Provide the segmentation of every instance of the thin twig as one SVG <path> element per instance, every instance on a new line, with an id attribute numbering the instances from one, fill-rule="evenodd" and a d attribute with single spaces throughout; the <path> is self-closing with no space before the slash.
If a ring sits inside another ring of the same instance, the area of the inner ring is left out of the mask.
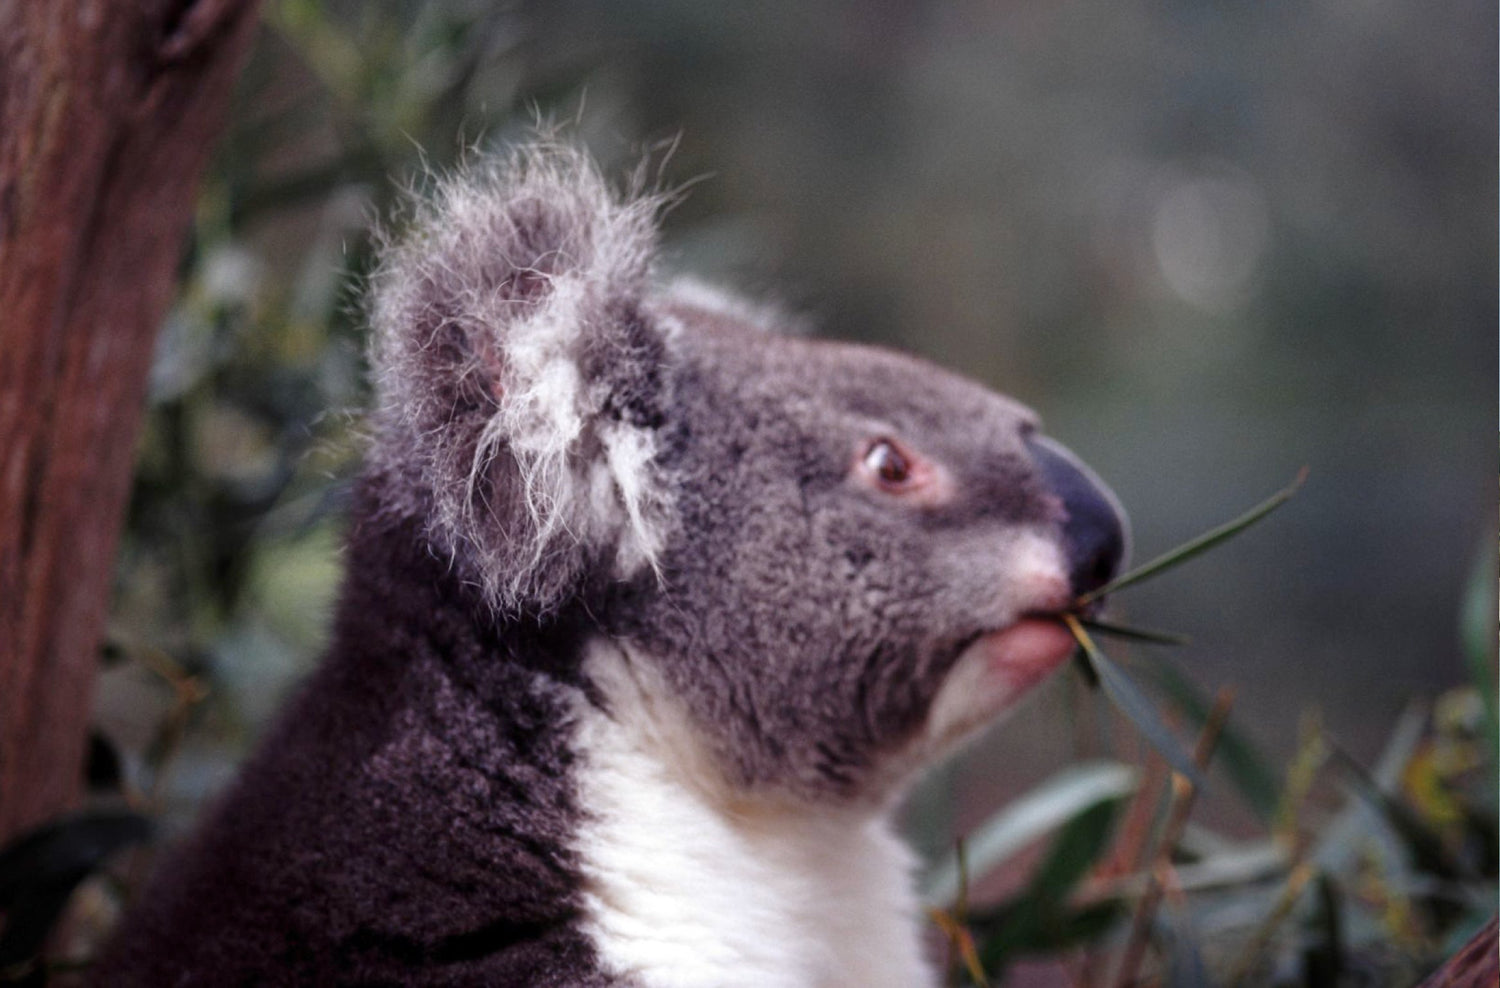
<path id="1" fill-rule="evenodd" d="M 969 881 L 965 840 L 960 838 L 956 844 L 959 884 L 958 891 L 952 910 L 948 911 L 935 907 L 928 908 L 929 917 L 944 935 L 958 955 L 973 981 L 982 988 L 988 988 L 989 983 L 982 966 L 973 936 L 967 925 L 967 901 Z M 947 980 L 949 986 L 957 983 L 957 966 L 950 963 Z"/>
<path id="2" fill-rule="evenodd" d="M 1116 843 L 1116 851 L 1108 873 L 1112 876 L 1130 875 L 1140 869 L 1149 845 L 1156 808 L 1161 803 L 1168 775 L 1168 765 L 1155 751 L 1148 750 L 1144 780 L 1134 799 L 1120 828 L 1120 836 Z"/>
<path id="3" fill-rule="evenodd" d="M 948 912 L 938 907 L 929 907 L 928 914 L 933 923 L 937 926 L 960 956 L 971 977 L 980 988 L 988 988 L 989 984 L 984 974 L 973 937 L 971 932 Z"/>
<path id="4" fill-rule="evenodd" d="M 1293 869 L 1274 907 L 1245 947 L 1231 969 L 1231 973 L 1226 983 L 1229 988 L 1236 988 L 1252 972 L 1277 929 L 1290 913 L 1310 880 L 1316 873 L 1314 866 L 1309 862 L 1302 862 Z"/>
<path id="5" fill-rule="evenodd" d="M 1170 868 L 1170 853 L 1180 839 L 1194 803 L 1196 789 L 1188 778 L 1180 773 L 1173 773 L 1170 804 L 1165 825 L 1157 847 L 1146 890 L 1137 906 L 1129 940 L 1114 982 L 1115 988 L 1123 988 L 1133 981 L 1149 943 L 1151 927 L 1163 893 L 1165 877 Z M 1196 744 L 1193 757 L 1199 768 L 1205 771 L 1232 707 L 1233 691 L 1224 687 L 1217 695 Z"/>
<path id="6" fill-rule="evenodd" d="M 153 817 L 160 816 L 165 798 L 169 774 L 178 754 L 193 711 L 210 693 L 209 687 L 201 678 L 189 672 L 166 651 L 152 646 L 142 646 L 128 650 L 130 655 L 167 684 L 173 692 L 172 703 L 157 725 L 154 746 L 159 753 L 149 783 L 143 792 L 127 791 L 127 801 L 138 811 Z M 153 861 L 154 849 L 149 844 L 131 849 L 123 866 L 122 901 L 128 903 L 143 886 Z"/>
<path id="7" fill-rule="evenodd" d="M 1273 834 L 1280 839 L 1299 857 L 1307 842 L 1300 834 L 1302 812 L 1320 773 L 1331 756 L 1331 750 L 1323 734 L 1321 718 L 1315 709 L 1304 712 L 1300 720 L 1298 745 L 1287 771 L 1287 776 L 1273 825 Z"/>

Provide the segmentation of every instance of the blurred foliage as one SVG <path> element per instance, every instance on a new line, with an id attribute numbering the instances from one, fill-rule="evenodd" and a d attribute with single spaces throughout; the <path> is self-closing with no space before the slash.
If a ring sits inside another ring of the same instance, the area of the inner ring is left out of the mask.
<path id="1" fill-rule="evenodd" d="M 1153 754 L 1138 785 L 1123 799 L 1117 783 L 1129 766 L 1098 763 L 1086 773 L 1071 769 L 1008 806 L 973 835 L 992 849 L 972 871 L 966 840 L 929 881 L 933 918 L 949 944 L 949 985 L 997 985 L 1016 962 L 1051 960 L 1069 984 L 1085 986 L 1206 986 L 1269 985 L 1304 988 L 1345 985 L 1400 986 L 1412 984 L 1457 950 L 1494 915 L 1497 887 L 1496 749 L 1487 743 L 1479 689 L 1468 685 L 1442 694 L 1431 712 L 1415 704 L 1399 724 L 1374 772 L 1367 772 L 1332 743 L 1315 717 L 1307 721 L 1297 756 L 1287 768 L 1274 825 L 1256 837 L 1233 837 L 1188 822 L 1194 786 Z M 969 901 L 969 887 L 1021 848 L 990 839 L 996 830 L 1013 830 L 1016 815 L 1057 832 L 1021 890 L 978 909 Z M 1236 774 L 1237 794 L 1252 806 L 1262 798 L 1257 785 Z M 1192 720 L 1206 707 L 1205 697 L 1192 697 L 1178 711 Z M 1258 762 L 1254 778 L 1271 771 Z"/>
<path id="2" fill-rule="evenodd" d="M 1110 697 L 1115 714 L 1151 746 L 1144 774 L 1111 762 L 1074 766 L 1020 797 L 959 841 L 955 854 L 930 872 L 926 885 L 932 918 L 950 945 L 949 984 L 983 986 L 996 983 L 1019 957 L 1046 957 L 1070 965 L 1073 985 L 1229 986 L 1259 984 L 1306 988 L 1340 985 L 1407 985 L 1439 964 L 1491 919 L 1500 885 L 1500 822 L 1494 789 L 1500 755 L 1489 730 L 1485 692 L 1493 690 L 1495 622 L 1479 635 L 1472 603 L 1463 614 L 1474 682 L 1442 694 L 1430 713 L 1419 704 L 1408 707 L 1372 773 L 1330 738 L 1317 714 L 1304 715 L 1302 738 L 1278 788 L 1266 759 L 1229 724 L 1233 692 L 1224 688 L 1211 704 L 1168 660 L 1150 660 L 1173 713 L 1200 729 L 1189 757 L 1164 717 L 1129 676 L 1092 641 L 1085 624 L 1133 642 L 1143 638 L 1089 620 L 1087 601 L 1156 577 L 1247 529 L 1288 499 L 1293 486 L 1246 514 L 1115 579 L 1065 616 L 1091 671 L 1084 679 Z M 1222 750 L 1235 794 L 1266 824 L 1262 836 L 1247 840 L 1188 825 L 1212 757 Z M 1021 891 L 981 909 L 971 908 L 969 886 L 1051 829 L 1056 833 Z M 1468 597 L 1497 594 L 1493 574 L 1483 566 L 1474 573 Z M 1125 803 L 1133 802 L 1117 840 L 1111 830 Z M 1344 790 L 1337 803 L 1325 797 L 1330 778 Z"/>
<path id="3" fill-rule="evenodd" d="M 1440 18 L 1398 3 L 1233 6 L 1210 2 L 1021 5 L 778 1 L 751 8 L 670 0 L 267 0 L 264 25 L 201 197 L 176 303 L 160 334 L 88 765 L 94 808 L 0 852 L 0 981 L 44 979 L 32 956 L 61 898 L 76 890 L 70 935 L 51 945 L 57 971 L 88 952 L 150 860 L 138 853 L 97 871 L 148 817 L 169 837 L 191 821 L 322 646 L 340 571 L 337 551 L 367 397 L 359 287 L 371 264 L 370 230 L 406 190 L 545 117 L 567 120 L 608 166 L 682 134 L 667 176 L 682 184 L 714 172 L 668 219 L 666 261 L 758 289 L 769 284 L 819 314 L 829 333 L 913 348 L 1042 405 L 1052 424 L 1137 508 L 1139 542 L 1207 518 L 1294 463 L 1312 462 L 1324 483 L 1287 536 L 1223 555 L 1216 578 L 1146 596 L 1141 609 L 1220 634 L 1189 671 L 1146 654 L 1130 666 L 1182 724 L 1201 729 L 1214 706 L 1197 682 L 1247 667 L 1238 716 L 1219 735 L 1210 790 L 1235 792 L 1246 809 L 1227 832 L 1194 822 L 1169 833 L 1176 785 L 1158 759 L 1137 759 L 1090 695 L 1070 694 L 1075 749 L 1110 758 L 1043 783 L 974 830 L 972 869 L 936 862 L 934 908 L 955 949 L 952 982 L 989 981 L 1040 955 L 1066 967 L 1076 984 L 1114 985 L 1154 879 L 1164 892 L 1143 930 L 1141 983 L 1404 984 L 1455 945 L 1495 901 L 1495 556 L 1488 544 L 1467 587 L 1462 640 L 1470 683 L 1401 718 L 1376 769 L 1364 774 L 1337 739 L 1382 730 L 1397 698 L 1460 679 L 1450 622 L 1478 515 L 1493 517 L 1494 5 L 1463 3 Z M 1005 763 L 984 750 L 924 789 L 910 815 L 918 844 L 938 859 L 993 777 L 1035 762 L 1013 729 Z M 1295 746 L 1285 726 L 1317 691 L 1338 729 L 1309 724 Z M 1482 406 L 1483 436 L 1453 427 Z M 1022 722 L 1039 736 L 1066 717 Z"/>

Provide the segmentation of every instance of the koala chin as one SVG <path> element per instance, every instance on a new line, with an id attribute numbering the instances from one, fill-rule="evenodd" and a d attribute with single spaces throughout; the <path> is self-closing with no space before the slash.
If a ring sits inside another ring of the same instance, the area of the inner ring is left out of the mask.
<path id="1" fill-rule="evenodd" d="M 583 154 L 544 140 L 446 181 L 383 252 L 367 298 L 377 390 L 372 443 L 349 523 L 347 570 L 330 651 L 224 797 L 160 868 L 95 971 L 100 985 L 870 986 L 932 985 L 908 856 L 892 829 L 892 813 L 912 777 L 1006 709 L 1067 657 L 1072 641 L 1051 615 L 1112 577 L 1126 552 L 1125 517 L 1110 491 L 1015 402 L 914 358 L 874 348 L 775 334 L 784 316 L 698 283 L 663 281 L 653 271 L 659 201 L 639 190 L 618 195 Z"/>

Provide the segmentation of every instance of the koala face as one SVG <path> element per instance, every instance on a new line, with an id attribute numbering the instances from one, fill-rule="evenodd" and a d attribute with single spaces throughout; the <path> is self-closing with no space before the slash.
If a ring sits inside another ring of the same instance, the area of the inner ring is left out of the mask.
<path id="1" fill-rule="evenodd" d="M 615 595 L 606 609 L 616 633 L 638 643 L 708 732 L 741 785 L 783 787 L 818 797 L 881 798 L 909 772 L 997 714 L 1071 652 L 1071 639 L 1056 623 L 1026 619 L 1056 611 L 1112 575 L 1124 554 L 1123 523 L 1110 493 L 1063 449 L 1040 436 L 1035 415 L 1015 402 L 911 357 L 867 347 L 774 336 L 699 297 L 659 302 L 652 317 L 669 330 L 676 388 L 657 459 L 666 476 L 677 477 L 677 526 L 654 575 Z"/>
<path id="2" fill-rule="evenodd" d="M 483 593 L 500 621 L 520 615 L 587 622 L 645 664 L 731 788 L 810 800 L 886 801 L 912 770 L 1000 712 L 1068 655 L 1072 641 L 1050 615 L 1115 573 L 1125 552 L 1124 516 L 1106 488 L 1064 449 L 1041 435 L 1035 415 L 1017 403 L 918 360 L 874 348 L 774 335 L 776 317 L 693 285 L 655 287 L 650 277 L 655 206 L 647 196 L 615 197 L 583 157 L 561 148 L 532 148 L 486 173 L 455 180 L 417 218 L 410 239 L 389 251 L 373 293 L 383 407 L 376 455 L 415 486 L 432 542 Z"/>

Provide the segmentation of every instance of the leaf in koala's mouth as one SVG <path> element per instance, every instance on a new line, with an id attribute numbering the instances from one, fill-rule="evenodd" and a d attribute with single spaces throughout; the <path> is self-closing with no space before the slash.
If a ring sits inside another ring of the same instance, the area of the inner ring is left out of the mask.
<path id="1" fill-rule="evenodd" d="M 1094 612 L 1102 598 L 1167 571 L 1219 545 L 1267 517 L 1299 491 L 1309 472 L 1304 466 L 1292 483 L 1236 518 L 1209 531 L 1083 595 L 1060 618 L 1079 646 L 1079 669 L 1092 686 L 1102 686 L 1114 705 L 1170 764 L 1196 786 L 1202 786 L 1201 773 L 1147 696 L 1131 681 L 1122 668 L 1107 657 L 1090 636 L 1090 631 L 1153 644 L 1186 644 L 1186 639 L 1165 633 L 1130 627 L 1098 618 Z"/>
<path id="2" fill-rule="evenodd" d="M 1115 705 L 1158 752 L 1165 758 L 1175 771 L 1185 776 L 1196 787 L 1202 787 L 1203 777 L 1197 766 L 1151 702 L 1123 671 L 1097 647 L 1075 615 L 1065 614 L 1062 619 L 1086 656 L 1090 669 Z"/>
<path id="3" fill-rule="evenodd" d="M 1079 617 L 1079 622 L 1086 630 L 1096 635 L 1100 634 L 1132 641 L 1167 646 L 1183 646 L 1191 643 L 1189 637 L 1172 633 L 1126 625 L 1113 621 L 1107 621 L 1092 617 Z"/>
<path id="4" fill-rule="evenodd" d="M 1078 597 L 1074 604 L 1075 611 L 1081 612 L 1090 605 L 1111 594 L 1178 566 L 1224 542 L 1262 520 L 1296 494 L 1308 477 L 1308 468 L 1303 467 L 1289 485 L 1238 517 L 1206 532 L 1097 588 Z"/>

